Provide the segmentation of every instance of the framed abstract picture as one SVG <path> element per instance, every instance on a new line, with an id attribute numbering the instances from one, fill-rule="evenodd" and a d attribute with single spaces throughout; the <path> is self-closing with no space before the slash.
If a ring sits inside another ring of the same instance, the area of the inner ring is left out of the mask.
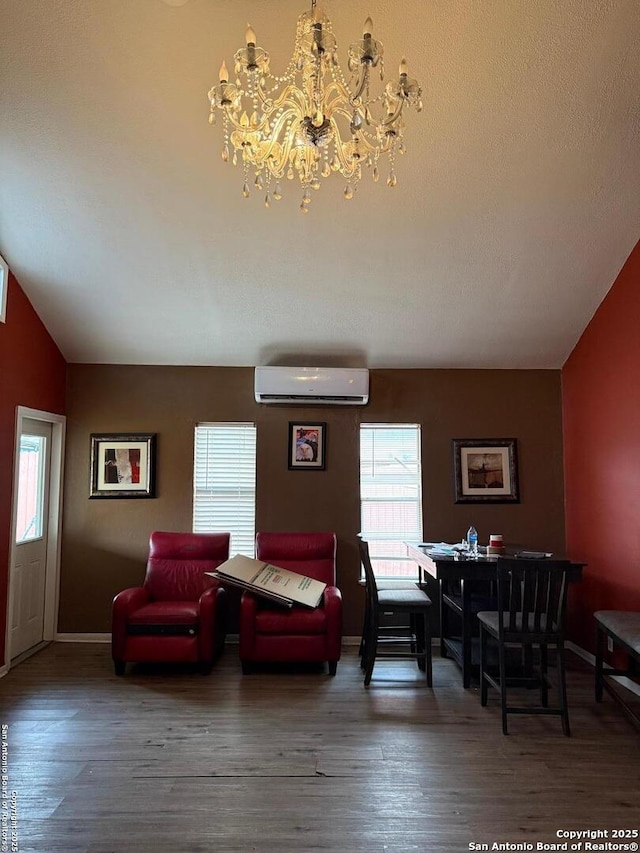
<path id="1" fill-rule="evenodd" d="M 326 423 L 301 423 L 289 422 L 288 468 L 292 470 L 325 470 L 326 430 Z"/>
<path id="2" fill-rule="evenodd" d="M 519 503 L 519 497 L 516 446 L 516 439 L 453 439 L 455 503 Z"/>
<path id="3" fill-rule="evenodd" d="M 90 498 L 155 498 L 155 456 L 156 434 L 90 434 Z"/>

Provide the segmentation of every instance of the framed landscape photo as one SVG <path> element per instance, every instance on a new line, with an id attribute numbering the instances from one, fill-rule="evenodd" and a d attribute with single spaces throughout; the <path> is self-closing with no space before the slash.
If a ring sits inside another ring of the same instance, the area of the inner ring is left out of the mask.
<path id="1" fill-rule="evenodd" d="M 289 470 L 325 470 L 326 431 L 326 423 L 301 423 L 289 422 L 288 465 Z"/>
<path id="2" fill-rule="evenodd" d="M 517 463 L 517 443 L 515 438 L 503 439 L 453 439 L 455 503 L 519 503 Z"/>
<path id="3" fill-rule="evenodd" d="M 90 434 L 90 498 L 155 498 L 155 456 L 156 434 Z"/>

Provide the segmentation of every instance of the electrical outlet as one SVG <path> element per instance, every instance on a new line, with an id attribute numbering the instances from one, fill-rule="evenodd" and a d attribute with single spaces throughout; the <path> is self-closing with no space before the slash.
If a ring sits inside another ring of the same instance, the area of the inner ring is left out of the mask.
<path id="1" fill-rule="evenodd" d="M 607 639 L 607 646 L 608 652 L 613 652 L 613 640 L 610 636 Z"/>

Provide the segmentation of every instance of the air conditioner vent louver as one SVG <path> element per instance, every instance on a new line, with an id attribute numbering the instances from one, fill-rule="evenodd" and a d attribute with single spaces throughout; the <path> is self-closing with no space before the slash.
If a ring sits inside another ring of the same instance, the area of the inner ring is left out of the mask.
<path id="1" fill-rule="evenodd" d="M 256 367 L 255 372 L 255 398 L 257 402 L 269 404 L 318 405 L 364 405 L 368 402 L 369 392 L 369 373 L 367 369 L 331 368 L 261 367 Z"/>

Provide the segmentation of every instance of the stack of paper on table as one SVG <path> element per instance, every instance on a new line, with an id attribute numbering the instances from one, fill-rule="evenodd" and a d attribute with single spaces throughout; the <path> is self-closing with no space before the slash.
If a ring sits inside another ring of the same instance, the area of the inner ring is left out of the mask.
<path id="1" fill-rule="evenodd" d="M 427 553 L 427 556 L 441 557 L 442 556 L 450 556 L 452 557 L 465 550 L 463 544 L 450 544 L 442 542 L 439 543 L 421 543 L 421 547 L 423 547 Z"/>
<path id="2" fill-rule="evenodd" d="M 218 567 L 217 571 L 205 573 L 215 577 L 222 581 L 251 591 L 256 594 L 277 602 L 286 607 L 291 607 L 293 603 L 301 604 L 315 609 L 321 601 L 325 587 L 325 583 L 273 565 L 238 554 Z"/>

